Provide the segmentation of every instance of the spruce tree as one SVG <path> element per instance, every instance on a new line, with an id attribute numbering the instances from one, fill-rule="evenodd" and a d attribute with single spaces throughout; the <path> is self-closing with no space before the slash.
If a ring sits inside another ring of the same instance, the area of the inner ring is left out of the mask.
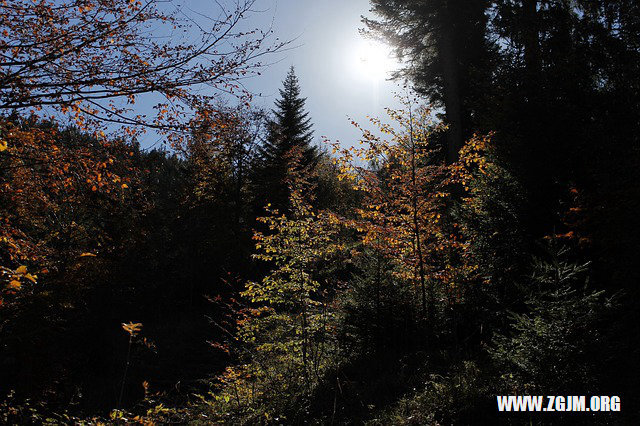
<path id="1" fill-rule="evenodd" d="M 444 118 L 449 126 L 443 152 L 447 161 L 451 163 L 457 159 L 459 150 L 477 128 L 479 99 L 488 96 L 487 87 L 491 74 L 492 51 L 486 37 L 489 2 L 462 0 L 371 0 L 371 10 L 378 19 L 363 18 L 363 22 L 371 35 L 385 39 L 395 50 L 403 65 L 395 74 L 395 78 L 408 79 L 416 91 L 444 110 Z"/>
<path id="2" fill-rule="evenodd" d="M 291 167 L 305 169 L 309 171 L 316 165 L 318 155 L 316 147 L 312 146 L 312 138 L 313 134 L 311 120 L 305 109 L 306 98 L 301 97 L 301 91 L 299 81 L 292 65 L 284 81 L 279 98 L 275 103 L 276 108 L 272 111 L 273 117 L 269 124 L 269 134 L 261 150 L 261 161 L 256 182 L 257 186 L 257 201 L 260 209 L 268 202 L 275 208 L 285 212 L 288 210 L 289 192 L 287 182 L 287 177 Z"/>

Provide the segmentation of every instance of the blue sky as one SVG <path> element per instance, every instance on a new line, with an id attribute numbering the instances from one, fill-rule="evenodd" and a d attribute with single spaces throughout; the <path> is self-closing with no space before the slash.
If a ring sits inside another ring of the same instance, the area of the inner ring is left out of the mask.
<path id="1" fill-rule="evenodd" d="M 275 36 L 282 40 L 293 40 L 291 49 L 273 55 L 267 60 L 271 65 L 262 70 L 262 74 L 244 82 L 246 86 L 256 96 L 253 102 L 255 106 L 271 109 L 278 96 L 278 91 L 290 66 L 294 65 L 301 84 L 303 96 L 307 98 L 307 109 L 314 124 L 315 137 L 318 142 L 324 135 L 332 140 L 340 140 L 345 146 L 357 142 L 359 133 L 350 123 L 348 117 L 364 123 L 366 115 L 384 117 L 384 108 L 397 106 L 393 93 L 400 90 L 395 83 L 386 81 L 382 74 L 368 72 L 363 56 L 371 53 L 365 46 L 370 45 L 357 32 L 362 27 L 361 16 L 368 14 L 369 0 L 256 0 L 255 12 L 246 19 L 244 26 L 266 29 L 272 25 Z M 197 0 L 186 2 L 195 10 L 204 13 L 212 0 Z"/>

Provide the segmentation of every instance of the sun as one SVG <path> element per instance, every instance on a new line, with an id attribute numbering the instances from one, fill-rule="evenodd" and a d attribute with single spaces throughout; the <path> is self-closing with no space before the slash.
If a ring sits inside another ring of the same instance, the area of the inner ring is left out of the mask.
<path id="1" fill-rule="evenodd" d="M 355 69 L 359 76 L 363 76 L 373 81 L 378 81 L 386 79 L 390 76 L 390 72 L 394 70 L 396 62 L 392 56 L 391 49 L 386 45 L 378 42 L 363 40 L 357 47 L 354 60 L 355 64 Z"/>

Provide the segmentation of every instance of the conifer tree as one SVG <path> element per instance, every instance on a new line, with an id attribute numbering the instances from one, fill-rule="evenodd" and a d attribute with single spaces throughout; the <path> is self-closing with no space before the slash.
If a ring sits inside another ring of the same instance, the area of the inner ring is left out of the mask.
<path id="1" fill-rule="evenodd" d="M 455 162 L 464 143 L 473 133 L 475 125 L 474 120 L 477 115 L 477 98 L 487 95 L 486 90 L 490 74 L 492 53 L 486 37 L 488 2 L 457 0 L 371 0 L 371 7 L 377 19 L 362 18 L 370 35 L 384 39 L 394 48 L 403 65 L 395 74 L 395 78 L 408 78 L 414 89 L 444 110 L 444 118 L 448 125 L 444 154 L 448 163 Z"/>
<path id="2" fill-rule="evenodd" d="M 295 73 L 295 68 L 291 67 L 283 83 L 283 87 L 280 91 L 280 97 L 275 103 L 276 108 L 272 111 L 273 115 L 270 125 L 268 138 L 261 150 L 261 165 L 258 169 L 258 177 L 257 200 L 261 208 L 268 203 L 283 211 L 287 211 L 288 207 L 289 193 L 286 183 L 287 174 L 290 167 L 292 149 L 300 150 L 302 157 L 297 166 L 301 169 L 313 168 L 317 160 L 317 149 L 312 144 L 312 138 L 313 134 L 311 120 L 305 109 L 306 98 L 301 97 L 301 91 L 299 81 Z"/>
<path id="3" fill-rule="evenodd" d="M 524 289 L 528 292 L 524 312 L 512 312 L 509 332 L 495 334 L 493 347 L 488 350 L 499 367 L 508 369 L 510 373 L 501 375 L 506 388 L 553 394 L 564 389 L 573 389 L 586 394 L 592 392 L 600 378 L 597 373 L 603 369 L 597 364 L 609 354 L 604 350 L 607 336 L 601 325 L 608 311 L 617 304 L 615 297 L 607 297 L 603 290 L 595 290 L 590 283 L 590 263 L 580 263 L 572 260 L 573 254 L 567 245 L 553 238 L 548 238 L 543 259 L 536 259 L 533 265 L 529 286 Z"/>

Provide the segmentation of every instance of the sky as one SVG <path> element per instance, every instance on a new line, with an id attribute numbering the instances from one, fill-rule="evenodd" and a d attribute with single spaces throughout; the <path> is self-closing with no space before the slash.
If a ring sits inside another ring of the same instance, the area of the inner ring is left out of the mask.
<path id="1" fill-rule="evenodd" d="M 294 66 L 299 79 L 303 96 L 307 99 L 306 106 L 314 126 L 315 141 L 319 142 L 325 137 L 333 141 L 338 140 L 345 145 L 357 143 L 359 132 L 351 125 L 350 118 L 364 124 L 367 115 L 384 118 L 384 107 L 398 107 L 394 94 L 401 91 L 397 84 L 386 80 L 385 69 L 390 70 L 395 63 L 387 57 L 388 49 L 379 44 L 373 44 L 359 34 L 358 29 L 363 27 L 360 16 L 369 14 L 369 0 L 256 0 L 255 11 L 243 24 L 249 28 L 273 29 L 275 38 L 292 41 L 289 49 L 265 58 L 271 65 L 261 70 L 261 75 L 245 81 L 245 85 L 255 96 L 253 102 L 255 106 L 271 109 L 279 94 L 279 90 L 290 66 Z M 212 0 L 190 0 L 190 7 L 204 13 Z"/>

